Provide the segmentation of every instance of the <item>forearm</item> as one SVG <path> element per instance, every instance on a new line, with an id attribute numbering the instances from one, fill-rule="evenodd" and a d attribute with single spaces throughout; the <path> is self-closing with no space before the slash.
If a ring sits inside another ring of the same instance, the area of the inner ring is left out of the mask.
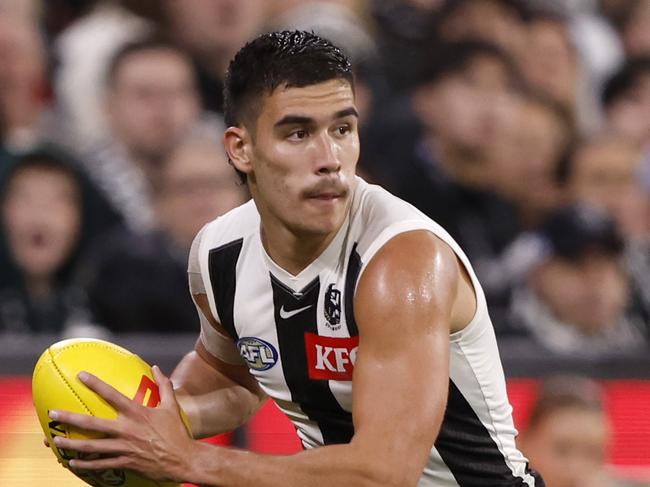
<path id="1" fill-rule="evenodd" d="M 185 356 L 176 368 L 171 377 L 176 397 L 181 407 L 187 416 L 195 438 L 201 438 L 233 430 L 248 420 L 259 408 L 266 398 L 257 385 L 253 381 L 246 382 L 246 378 L 238 377 L 239 381 L 233 380 L 227 373 L 236 377 L 236 373 L 226 368 L 225 372 L 214 368 L 201 359 L 195 351 Z"/>
<path id="2" fill-rule="evenodd" d="M 361 451 L 352 444 L 327 446 L 312 450 L 307 450 L 291 456 L 281 456 L 261 455 L 246 451 L 225 448 L 197 442 L 189 481 L 205 487 L 244 487 L 248 486 L 265 487 L 300 487 L 316 485 L 320 487 L 388 487 L 393 486 L 398 487 L 416 486 L 417 478 L 406 479 L 401 468 L 390 469 L 390 462 L 384 461 L 382 455 L 368 449 Z"/>
<path id="3" fill-rule="evenodd" d="M 241 386 L 235 385 L 201 395 L 189 395 L 182 390 L 176 390 L 176 396 L 179 403 L 186 415 L 191 426 L 193 438 L 203 438 L 231 431 L 242 425 L 257 412 L 263 402 L 260 398 Z"/>

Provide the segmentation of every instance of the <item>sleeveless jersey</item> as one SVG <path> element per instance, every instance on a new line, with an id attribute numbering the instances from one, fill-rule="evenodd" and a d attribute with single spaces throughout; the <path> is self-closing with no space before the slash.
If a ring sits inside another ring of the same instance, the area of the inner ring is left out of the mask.
<path id="1" fill-rule="evenodd" d="M 260 385 L 292 422 L 305 448 L 349 442 L 354 434 L 352 419 L 352 376 L 358 345 L 358 330 L 355 322 L 353 300 L 359 277 L 378 250 L 389 240 L 400 233 L 420 229 L 432 232 L 452 248 L 471 276 L 477 299 L 477 310 L 471 322 L 462 330 L 450 335 L 450 371 L 448 403 L 441 427 L 418 487 L 542 486 L 527 469 L 527 461 L 515 446 L 515 430 L 496 341 L 483 292 L 466 256 L 445 230 L 412 206 L 376 186 L 357 178 L 357 184 L 346 221 L 325 251 L 298 275 L 293 276 L 274 263 L 263 247 L 260 234 L 260 217 L 252 200 L 206 225 L 197 237 L 190 261 L 190 272 L 198 270 L 214 316 L 228 332 L 240 356 Z M 215 330 L 203 319 L 201 339 L 208 352 L 214 349 Z"/>

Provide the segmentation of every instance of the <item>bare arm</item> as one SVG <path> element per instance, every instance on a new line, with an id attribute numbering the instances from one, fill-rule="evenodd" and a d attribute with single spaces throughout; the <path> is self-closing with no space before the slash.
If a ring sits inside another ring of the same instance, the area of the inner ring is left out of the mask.
<path id="1" fill-rule="evenodd" d="M 194 438 L 202 438 L 230 431 L 245 423 L 261 406 L 267 397 L 244 365 L 234 365 L 226 363 L 213 356 L 206 350 L 199 338 L 195 351 L 188 353 L 177 366 L 171 376 L 177 400 L 188 417 Z M 211 315 L 205 293 L 192 296 L 200 310 L 215 328 L 225 334 L 221 327 Z"/>
<path id="2" fill-rule="evenodd" d="M 397 236 L 382 248 L 368 266 L 359 283 L 355 300 L 355 316 L 359 330 L 360 344 L 353 379 L 353 417 L 355 432 L 351 444 L 328 446 L 288 456 L 269 456 L 215 446 L 191 440 L 183 431 L 171 383 L 155 369 L 162 399 L 159 408 L 151 409 L 134 404 L 96 378 L 81 379 L 117 407 L 121 415 L 114 421 L 54 411 L 54 416 L 62 422 L 108 434 L 110 439 L 90 440 L 57 439 L 57 446 L 92 453 L 108 453 L 109 457 L 96 460 L 75 461 L 74 467 L 91 469 L 130 468 L 154 479 L 190 482 L 206 486 L 277 486 L 300 487 L 311 485 L 339 487 L 390 486 L 400 487 L 416 485 L 439 430 L 445 407 L 448 382 L 450 325 L 456 320 L 457 294 L 462 280 L 456 256 L 447 245 L 428 232 L 416 231 Z M 180 367 L 174 374 L 184 390 L 201 391 L 215 386 L 192 380 Z M 201 421 L 210 421 L 200 413 Z M 218 391 L 238 386 L 221 387 Z"/>

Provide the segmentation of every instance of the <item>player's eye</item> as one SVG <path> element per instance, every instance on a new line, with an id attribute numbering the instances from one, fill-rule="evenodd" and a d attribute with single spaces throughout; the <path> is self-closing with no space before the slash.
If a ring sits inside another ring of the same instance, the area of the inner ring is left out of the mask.
<path id="1" fill-rule="evenodd" d="M 302 140 L 306 138 L 308 134 L 307 130 L 301 129 L 296 129 L 298 130 L 294 130 L 289 133 L 288 138 L 291 140 Z"/>
<path id="2" fill-rule="evenodd" d="M 351 132 L 351 128 L 350 125 L 346 124 L 344 125 L 339 126 L 336 128 L 336 132 L 337 134 L 342 136 L 347 134 Z"/>

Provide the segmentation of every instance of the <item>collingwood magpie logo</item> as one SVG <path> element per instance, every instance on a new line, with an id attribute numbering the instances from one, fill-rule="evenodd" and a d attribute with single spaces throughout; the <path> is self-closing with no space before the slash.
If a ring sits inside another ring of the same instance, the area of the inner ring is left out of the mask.
<path id="1" fill-rule="evenodd" d="M 340 290 L 336 289 L 333 283 L 327 287 L 324 302 L 324 313 L 327 323 L 330 328 L 335 330 L 340 328 L 341 316 L 341 294 Z"/>

